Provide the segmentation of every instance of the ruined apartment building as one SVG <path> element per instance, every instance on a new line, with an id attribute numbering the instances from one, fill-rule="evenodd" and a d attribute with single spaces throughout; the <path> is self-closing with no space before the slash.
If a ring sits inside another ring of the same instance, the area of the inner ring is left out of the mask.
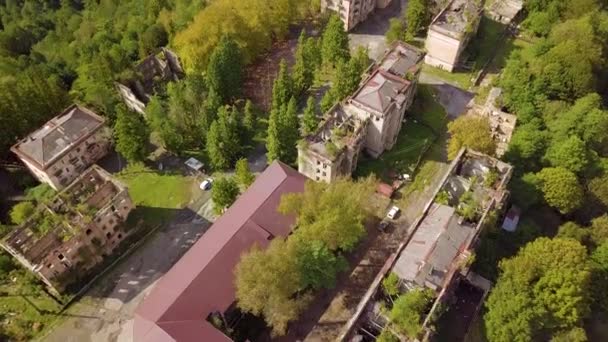
<path id="1" fill-rule="evenodd" d="M 425 63 L 451 72 L 458 66 L 462 54 L 471 38 L 476 34 L 482 14 L 483 9 L 479 0 L 452 0 L 433 20 L 429 28 L 425 46 L 427 53 L 425 59 Z"/>
<path id="2" fill-rule="evenodd" d="M 61 292 L 69 285 L 86 278 L 96 266 L 100 264 L 133 230 L 123 225 L 134 206 L 125 186 L 111 178 L 107 172 L 95 165 L 87 170 L 68 187 L 57 195 L 50 203 L 41 205 L 28 221 L 7 235 L 1 242 L 2 247 L 33 272 L 46 284 L 57 292 Z"/>
<path id="3" fill-rule="evenodd" d="M 341 176 L 349 176 L 355 169 L 367 130 L 368 120 L 361 120 L 347 113 L 341 104 L 337 104 L 326 114 L 325 119 L 315 133 L 305 138 L 298 146 L 298 171 L 313 180 L 331 182 Z"/>
<path id="4" fill-rule="evenodd" d="M 134 69 L 135 76 L 129 79 L 124 80 L 115 84 L 118 91 L 121 97 L 128 108 L 141 114 L 145 114 L 145 107 L 155 92 L 155 87 L 165 84 L 172 81 L 176 81 L 183 77 L 184 72 L 178 57 L 174 52 L 166 48 L 162 48 L 159 53 L 150 55 L 137 64 Z"/>
<path id="5" fill-rule="evenodd" d="M 322 10 L 324 12 L 328 10 L 336 12 L 344 23 L 345 30 L 348 31 L 352 29 L 361 22 L 365 21 L 375 8 L 385 8 L 390 4 L 392 0 L 321 0 Z"/>
<path id="6" fill-rule="evenodd" d="M 45 125 L 10 148 L 40 182 L 46 183 L 56 190 L 60 190 L 69 184 L 75 179 L 88 167 L 93 164 L 108 153 L 110 146 L 110 130 L 104 126 L 105 119 L 86 108 L 78 105 L 72 105 L 63 112 L 49 121 Z"/>
<path id="7" fill-rule="evenodd" d="M 376 158 L 386 150 L 390 150 L 396 142 L 403 123 L 406 110 L 410 107 L 414 100 L 423 52 L 416 48 L 398 41 L 381 59 L 370 68 L 370 72 L 365 75 L 360 88 L 342 104 L 336 105 L 325 115 L 326 119 L 311 136 L 307 137 L 299 147 L 298 170 L 312 179 L 330 182 L 340 176 L 350 176 L 356 168 L 360 151 L 364 149 L 371 157 Z M 339 127 L 351 128 L 344 130 Z"/>

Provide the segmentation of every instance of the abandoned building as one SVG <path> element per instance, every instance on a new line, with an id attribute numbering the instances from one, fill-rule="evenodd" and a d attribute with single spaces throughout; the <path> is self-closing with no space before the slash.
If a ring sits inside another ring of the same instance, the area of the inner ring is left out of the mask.
<path id="1" fill-rule="evenodd" d="M 431 289 L 435 295 L 433 304 L 422 324 L 424 337 L 418 336 L 419 340 L 427 340 L 432 331 L 431 325 L 435 324 L 435 310 L 452 302 L 462 286 L 476 288 L 479 294 L 467 314 L 469 322 L 477 312 L 491 286 L 489 281 L 470 271 L 470 267 L 480 232 L 488 222 L 494 222 L 504 210 L 509 193 L 506 188 L 513 171 L 512 166 L 492 157 L 469 150 L 463 149 L 452 163 L 441 184 L 436 188 L 435 197 L 428 203 L 424 212 L 415 224 L 414 232 L 396 253 L 387 262 L 359 305 L 361 309 L 351 320 L 344 329 L 340 339 L 352 341 L 374 338 L 384 329 L 389 328 L 395 334 L 400 334 L 391 327 L 385 310 L 381 310 L 385 297 L 380 285 L 382 280 L 391 273 L 397 276 L 400 295 L 416 289 Z M 462 336 L 449 336 L 455 340 L 462 340 Z M 396 336 L 402 340 L 409 340 L 404 336 Z M 466 332 L 466 326 L 461 331 Z"/>
<path id="2" fill-rule="evenodd" d="M 502 157 L 507 150 L 513 134 L 517 121 L 517 116 L 503 111 L 501 101 L 502 89 L 494 87 L 490 90 L 485 105 L 481 106 L 473 103 L 469 107 L 467 115 L 477 115 L 487 118 L 489 122 L 491 130 L 491 135 L 496 143 L 496 150 L 495 155 L 498 157 Z"/>
<path id="3" fill-rule="evenodd" d="M 12 255 L 28 269 L 35 273 L 42 281 L 57 292 L 62 292 L 67 286 L 85 278 L 88 274 L 118 247 L 122 241 L 134 231 L 123 224 L 134 207 L 127 189 L 99 167 L 95 165 L 86 171 L 68 187 L 47 204 L 41 204 L 35 213 L 22 225 L 6 236 L 1 243 L 2 247 Z"/>
<path id="4" fill-rule="evenodd" d="M 366 20 L 371 13 L 377 8 L 385 8 L 390 4 L 392 0 L 321 0 L 321 8 L 323 12 L 329 10 L 337 13 L 342 21 L 344 22 L 344 27 L 347 32 L 360 23 Z"/>
<path id="5" fill-rule="evenodd" d="M 410 45 L 398 41 L 371 69 L 371 73 L 364 78 L 362 85 L 347 101 L 347 111 L 362 120 L 370 120 L 366 137 L 365 150 L 371 157 L 376 158 L 386 150 L 390 150 L 396 142 L 403 123 L 406 110 L 411 106 L 415 97 L 420 70 L 420 63 L 424 55 L 422 51 Z"/>
<path id="6" fill-rule="evenodd" d="M 340 176 L 350 176 L 355 169 L 362 147 L 367 128 L 368 120 L 361 120 L 346 113 L 341 104 L 335 104 L 326 115 L 322 123 L 314 134 L 304 138 L 298 147 L 298 171 L 310 178 L 319 181 L 331 182 Z"/>
<path id="7" fill-rule="evenodd" d="M 10 148 L 15 153 L 37 179 L 41 182 L 46 183 L 56 190 L 60 190 L 69 184 L 83 172 L 88 167 L 93 164 L 108 153 L 110 146 L 110 130 L 104 126 L 105 119 L 86 108 L 78 105 L 72 105 L 60 114 L 49 121 L 41 128 L 26 137 Z"/>
<path id="8" fill-rule="evenodd" d="M 376 158 L 383 152 L 392 148 L 396 142 L 405 117 L 405 112 L 412 104 L 415 96 L 423 52 L 416 48 L 398 41 L 380 60 L 369 68 L 369 72 L 364 75 L 361 87 L 343 103 L 334 105 L 324 116 L 324 120 L 315 133 L 305 138 L 298 146 L 298 170 L 313 180 L 330 182 L 341 176 L 349 177 L 356 168 L 359 155 L 363 148 L 370 157 Z"/>
<path id="9" fill-rule="evenodd" d="M 232 333 L 238 332 L 244 316 L 235 306 L 235 291 L 233 270 L 239 262 L 241 255 L 255 244 L 263 248 L 267 247 L 273 238 L 286 237 L 290 232 L 296 217 L 283 215 L 276 211 L 283 194 L 303 192 L 306 178 L 285 164 L 275 161 L 262 173 L 257 177 L 255 181 L 166 274 L 161 279 L 135 312 L 133 340 L 137 342 L 144 341 L 175 341 L 186 342 L 211 341 L 215 342 L 232 341 Z"/>
<path id="10" fill-rule="evenodd" d="M 140 62 L 134 69 L 134 77 L 116 83 L 116 87 L 127 107 L 134 111 L 145 114 L 145 107 L 154 93 L 156 87 L 164 85 L 169 82 L 178 80 L 183 77 L 184 72 L 178 57 L 174 52 L 166 48 L 162 48 L 159 53 L 150 55 Z"/>
<path id="11" fill-rule="evenodd" d="M 491 19 L 503 24 L 506 25 L 510 24 L 517 16 L 523 8 L 523 0 L 496 0 L 486 2 L 485 14 Z"/>
<path id="12" fill-rule="evenodd" d="M 483 9 L 479 0 L 470 1 L 468 0 L 452 0 L 433 20 L 429 27 L 425 45 L 427 53 L 425 57 L 425 63 L 451 72 L 459 65 L 462 54 L 471 38 L 476 34 L 482 14 Z"/>

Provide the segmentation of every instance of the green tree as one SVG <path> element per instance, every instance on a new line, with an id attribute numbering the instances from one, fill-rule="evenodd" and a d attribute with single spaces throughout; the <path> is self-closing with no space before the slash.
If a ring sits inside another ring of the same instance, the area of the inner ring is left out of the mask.
<path id="1" fill-rule="evenodd" d="M 603 244 L 606 241 L 608 241 L 608 215 L 606 214 L 593 219 L 591 222 L 590 233 L 592 241 L 597 245 Z"/>
<path id="2" fill-rule="evenodd" d="M 605 312 L 608 311 L 608 298 L 605 293 L 608 293 L 608 241 L 607 241 L 598 246 L 596 250 L 592 252 L 590 257 L 593 264 L 594 271 L 593 278 L 594 292 L 593 290 L 594 303 L 599 309 Z"/>
<path id="3" fill-rule="evenodd" d="M 543 168 L 537 175 L 541 183 L 541 189 L 543 193 L 545 201 L 551 206 L 557 209 L 563 214 L 568 214 L 580 207 L 583 201 L 583 191 L 574 173 L 566 169 L 557 167 L 559 168 Z"/>
<path id="4" fill-rule="evenodd" d="M 462 147 L 467 147 L 482 153 L 493 155 L 496 148 L 496 144 L 491 135 L 491 130 L 489 121 L 487 118 L 475 116 L 462 116 L 448 124 L 448 131 L 450 134 L 450 138 L 448 148 L 448 157 L 451 159 L 455 158 Z"/>
<path id="5" fill-rule="evenodd" d="M 298 40 L 298 43 L 295 55 L 295 63 L 292 69 L 292 73 L 294 94 L 301 94 L 310 88 L 314 79 L 315 67 L 315 63 L 307 49 L 306 44 L 307 43 L 306 36 L 306 31 L 302 30 Z"/>
<path id="6" fill-rule="evenodd" d="M 140 114 L 127 110 L 125 106 L 122 105 L 118 107 L 116 122 L 114 128 L 114 133 L 116 140 L 116 150 L 131 163 L 143 161 L 147 155 L 147 147 L 149 140 L 150 131 L 146 123 L 143 119 Z"/>
<path id="7" fill-rule="evenodd" d="M 586 333 L 584 329 L 580 327 L 575 327 L 569 330 L 560 331 L 551 338 L 550 342 L 588 342 Z"/>
<path id="8" fill-rule="evenodd" d="M 144 58 L 150 54 L 154 53 L 156 49 L 167 45 L 168 41 L 168 35 L 163 26 L 159 24 L 155 24 L 148 27 L 142 34 L 140 40 L 139 53 L 141 58 Z"/>
<path id="9" fill-rule="evenodd" d="M 398 331 L 413 339 L 419 338 L 422 331 L 422 324 L 425 317 L 424 315 L 434 296 L 433 290 L 428 289 L 414 289 L 416 290 L 411 290 L 397 298 L 394 303 L 389 316 L 391 322 Z"/>
<path id="10" fill-rule="evenodd" d="M 590 162 L 585 144 L 581 139 L 576 136 L 571 136 L 564 140 L 556 142 L 550 146 L 546 154 L 546 158 L 552 166 L 566 169 L 574 173 L 580 173 L 586 169 Z"/>
<path id="11" fill-rule="evenodd" d="M 246 188 L 252 184 L 255 179 L 255 177 L 251 171 L 250 171 L 248 162 L 246 158 L 240 158 L 236 163 L 235 172 L 235 176 L 241 185 Z"/>
<path id="12" fill-rule="evenodd" d="M 584 245 L 588 245 L 590 238 L 590 233 L 589 229 L 584 228 L 574 222 L 569 221 L 561 225 L 558 230 L 556 237 L 563 238 L 570 238 L 576 240 Z"/>
<path id="13" fill-rule="evenodd" d="M 347 267 L 347 262 L 343 257 L 334 255 L 330 249 L 322 242 L 318 241 L 309 241 L 298 240 L 289 242 L 297 244 L 296 260 L 301 277 L 300 284 L 304 288 L 320 289 L 323 288 L 334 288 L 338 273 Z"/>
<path id="14" fill-rule="evenodd" d="M 240 48 L 236 42 L 229 36 L 223 36 L 211 55 L 209 61 L 206 73 L 208 87 L 217 92 L 223 103 L 230 101 L 237 98 L 241 95 L 243 76 L 243 72 L 242 68 L 243 58 L 241 54 Z"/>
<path id="15" fill-rule="evenodd" d="M 286 110 L 281 113 L 282 115 L 280 119 L 281 123 L 281 144 L 282 148 L 280 160 L 286 163 L 295 163 L 297 156 L 297 143 L 300 137 L 299 130 L 299 121 L 297 113 L 297 103 L 294 97 L 291 97 L 286 109 Z"/>
<path id="16" fill-rule="evenodd" d="M 519 166 L 520 165 L 529 171 L 536 170 L 545 151 L 547 144 L 547 133 L 541 129 L 539 124 L 532 123 L 528 123 L 523 125 L 518 126 L 512 137 L 507 151 L 505 157 L 507 160 Z"/>
<path id="17" fill-rule="evenodd" d="M 243 140 L 248 143 L 252 143 L 253 138 L 254 139 L 257 127 L 257 116 L 252 102 L 248 99 L 245 104 L 243 111 L 243 125 L 245 132 L 246 139 Z"/>
<path id="18" fill-rule="evenodd" d="M 301 277 L 296 260 L 293 245 L 282 239 L 274 239 L 266 250 L 262 250 L 256 245 L 247 253 L 243 255 L 235 271 L 236 298 L 238 307 L 245 312 L 264 317 L 268 325 L 272 327 L 274 334 L 281 335 L 285 332 L 289 321 L 297 318 L 310 301 L 310 296 L 301 292 Z"/>
<path id="19" fill-rule="evenodd" d="M 287 105 L 290 99 L 294 95 L 293 86 L 293 82 L 288 72 L 287 67 L 287 63 L 282 59 L 279 65 L 279 71 L 277 76 L 273 83 L 272 100 L 272 104 L 271 109 L 276 110 L 280 110 L 283 105 Z"/>
<path id="20" fill-rule="evenodd" d="M 429 7 L 426 0 L 411 0 L 408 4 L 405 16 L 406 18 L 406 34 L 407 40 L 411 40 L 416 36 L 426 23 L 429 17 Z"/>
<path id="21" fill-rule="evenodd" d="M 365 209 L 369 197 L 374 191 L 374 181 L 367 179 L 357 182 L 346 180 L 338 180 L 329 184 L 307 182 L 303 193 L 296 193 L 284 195 L 281 200 L 279 211 L 285 214 L 295 214 L 297 229 L 294 234 L 305 241 L 317 240 L 326 244 L 329 249 L 333 251 L 338 250 L 351 251 L 364 236 L 366 232 L 363 222 L 369 213 Z"/>
<path id="22" fill-rule="evenodd" d="M 392 43 L 398 40 L 401 40 L 404 34 L 405 30 L 405 25 L 402 19 L 398 18 L 391 18 L 389 21 L 389 28 L 386 33 L 385 35 L 387 43 Z"/>
<path id="23" fill-rule="evenodd" d="M 10 217 L 12 222 L 17 225 L 23 224 L 28 219 L 34 214 L 35 210 L 35 205 L 30 201 L 23 201 L 25 202 L 20 202 L 13 207 L 10 212 Z"/>
<path id="24" fill-rule="evenodd" d="M 554 333 L 562 329 L 578 325 L 589 314 L 591 270 L 586 248 L 573 239 L 557 239 L 539 238 L 521 249 L 514 258 L 503 260 L 500 264 L 501 274 L 486 303 L 488 311 L 484 317 L 488 340 L 495 342 L 504 341 L 530 341 L 546 333 Z"/>
<path id="25" fill-rule="evenodd" d="M 319 123 L 319 119 L 316 113 L 316 105 L 315 100 L 312 96 L 308 98 L 306 107 L 303 114 L 301 128 L 302 126 L 302 134 L 305 136 L 314 133 Z"/>
<path id="26" fill-rule="evenodd" d="M 267 154 L 267 158 L 269 162 L 275 160 L 280 159 L 281 155 L 281 133 L 282 129 L 280 119 L 280 109 L 273 108 L 270 112 L 268 123 L 267 135 L 266 144 Z"/>
<path id="27" fill-rule="evenodd" d="M 598 202 L 605 207 L 608 208 L 608 174 L 604 174 L 604 175 L 591 179 L 587 187 L 590 195 L 592 195 L 594 200 Z"/>
<path id="28" fill-rule="evenodd" d="M 220 214 L 228 207 L 234 203 L 239 194 L 239 189 L 238 185 L 235 180 L 231 178 L 227 178 L 223 177 L 215 180 L 212 187 L 211 194 L 211 198 L 213 202 L 214 206 L 214 211 L 216 214 Z"/>
<path id="29" fill-rule="evenodd" d="M 379 342 L 399 342 L 399 338 L 396 337 L 390 330 L 386 329 L 385 329 L 383 330 L 382 330 L 381 334 L 377 336 L 376 341 Z"/>
<path id="30" fill-rule="evenodd" d="M 384 280 L 383 278 L 382 285 L 383 289 L 386 294 L 392 297 L 396 296 L 400 293 L 399 284 L 399 278 L 397 274 L 393 272 L 391 272 Z"/>
<path id="31" fill-rule="evenodd" d="M 331 89 L 326 92 L 321 100 L 320 104 L 321 112 L 326 113 L 338 100 L 334 90 L 332 89 Z"/>
<path id="32" fill-rule="evenodd" d="M 212 124 L 207 137 L 206 150 L 209 157 L 211 166 L 215 169 L 225 169 L 231 167 L 236 160 L 240 157 L 242 151 L 239 128 L 238 116 L 239 114 L 235 107 L 226 107 L 219 108 L 218 117 Z"/>
<path id="33" fill-rule="evenodd" d="M 349 39 L 344 27 L 344 25 L 340 18 L 336 15 L 332 15 L 329 20 L 322 35 L 322 46 L 321 48 L 323 64 L 327 67 L 335 67 L 340 62 L 347 62 L 350 56 L 349 49 Z"/>

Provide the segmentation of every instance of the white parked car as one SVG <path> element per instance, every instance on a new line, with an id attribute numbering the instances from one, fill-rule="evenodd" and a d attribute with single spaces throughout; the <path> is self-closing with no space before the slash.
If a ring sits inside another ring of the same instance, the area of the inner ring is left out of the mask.
<path id="1" fill-rule="evenodd" d="M 387 218 L 391 219 L 395 219 L 395 217 L 399 214 L 400 210 L 398 207 L 394 206 L 388 211 Z"/>
<path id="2" fill-rule="evenodd" d="M 212 188 L 213 179 L 212 178 L 208 178 L 202 182 L 199 187 L 201 188 L 199 189 L 206 191 Z"/>

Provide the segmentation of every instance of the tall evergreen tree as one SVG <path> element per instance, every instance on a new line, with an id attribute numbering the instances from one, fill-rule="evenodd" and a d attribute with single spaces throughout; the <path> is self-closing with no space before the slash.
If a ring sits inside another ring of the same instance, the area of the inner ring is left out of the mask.
<path id="1" fill-rule="evenodd" d="M 136 162 L 143 161 L 146 156 L 148 140 L 149 140 L 149 129 L 141 116 L 137 113 L 132 112 L 126 109 L 125 105 L 119 105 L 117 108 L 117 118 L 114 128 L 114 132 L 116 139 L 116 150 L 130 162 Z"/>
<path id="2" fill-rule="evenodd" d="M 242 150 L 240 137 L 238 120 L 236 116 L 238 114 L 234 108 L 226 107 L 221 107 L 218 113 L 218 117 L 211 125 L 207 138 L 206 149 L 210 160 L 211 166 L 215 169 L 225 169 L 231 167 L 238 158 Z"/>
<path id="3" fill-rule="evenodd" d="M 281 136 L 280 117 L 280 113 L 281 109 L 273 108 L 272 107 L 269 117 L 266 144 L 267 154 L 267 158 L 269 162 L 275 160 L 280 159 L 281 155 Z"/>
<path id="4" fill-rule="evenodd" d="M 293 94 L 293 82 L 288 72 L 287 67 L 286 61 L 282 59 L 279 66 L 279 71 L 273 85 L 272 109 L 280 109 L 282 106 L 287 104 L 290 98 Z"/>
<path id="5" fill-rule="evenodd" d="M 244 140 L 247 142 L 251 142 L 255 136 L 256 129 L 257 125 L 257 118 L 253 107 L 253 103 L 248 99 L 245 104 L 243 111 L 243 125 L 245 132 L 246 139 Z"/>
<path id="6" fill-rule="evenodd" d="M 302 118 L 302 131 L 303 135 L 308 135 L 313 133 L 316 129 L 318 125 L 319 120 L 316 114 L 316 106 L 314 98 L 312 96 L 307 99 L 307 105 L 304 111 Z"/>
<path id="7" fill-rule="evenodd" d="M 346 62 L 350 56 L 349 51 L 349 41 L 348 36 L 344 28 L 344 24 L 337 15 L 332 15 L 322 35 L 322 56 L 324 65 L 330 67 L 335 67 L 339 61 Z"/>
<path id="8" fill-rule="evenodd" d="M 307 50 L 306 30 L 302 30 L 298 40 L 297 50 L 295 56 L 295 63 L 292 69 L 294 92 L 296 94 L 300 94 L 309 89 L 313 82 L 315 65 L 313 60 L 310 58 L 313 58 Z"/>
<path id="9" fill-rule="evenodd" d="M 230 101 L 241 95 L 243 74 L 242 66 L 243 58 L 238 44 L 229 36 L 223 36 L 211 55 L 208 63 L 206 76 L 209 88 L 215 90 L 224 104 Z"/>
<path id="10" fill-rule="evenodd" d="M 282 155 L 281 161 L 288 163 L 295 163 L 297 156 L 297 150 L 296 146 L 300 136 L 299 131 L 299 122 L 297 114 L 297 103 L 294 96 L 292 96 L 284 112 L 282 112 L 281 121 L 281 127 L 282 145 L 283 147 L 281 155 Z"/>

